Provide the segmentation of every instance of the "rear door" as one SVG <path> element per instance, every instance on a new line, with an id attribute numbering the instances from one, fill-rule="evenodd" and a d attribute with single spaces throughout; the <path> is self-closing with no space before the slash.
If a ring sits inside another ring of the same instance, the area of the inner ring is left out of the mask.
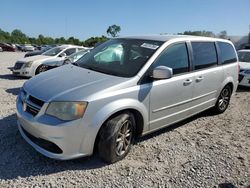
<path id="1" fill-rule="evenodd" d="M 195 73 L 194 84 L 194 90 L 192 106 L 192 113 L 196 113 L 201 111 L 212 106 L 216 103 L 217 97 L 216 99 L 218 89 L 219 89 L 221 84 L 223 80 L 223 71 L 222 66 L 218 66 L 218 57 L 215 42 L 210 42 L 204 41 L 206 42 L 191 42 L 192 49 L 193 55 L 193 69 Z"/>
<path id="2" fill-rule="evenodd" d="M 173 69 L 173 77 L 168 79 L 160 80 L 155 80 L 151 83 L 150 98 L 150 130 L 154 130 L 170 124 L 187 117 L 189 113 L 190 104 L 192 100 L 193 82 L 194 77 L 193 73 L 189 72 L 190 67 L 189 59 L 186 42 L 174 44 L 166 48 L 160 55 L 153 65 L 153 68 L 159 66 L 165 66 L 169 67 Z"/>

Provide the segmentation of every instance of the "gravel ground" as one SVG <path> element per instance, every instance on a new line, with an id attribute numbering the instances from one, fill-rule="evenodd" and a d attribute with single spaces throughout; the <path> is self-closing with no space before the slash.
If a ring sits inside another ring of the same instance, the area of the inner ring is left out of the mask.
<path id="1" fill-rule="evenodd" d="M 47 158 L 41 155 L 25 142 L 20 135 L 17 129 L 15 110 L 15 99 L 20 87 L 27 79 L 18 78 L 11 75 L 11 71 L 6 68 L 13 66 L 15 61 L 23 56 L 23 53 L 1 52 L 0 57 L 0 152 L 0 187 L 218 187 L 222 188 L 231 187 L 250 187 L 250 89 L 240 88 L 232 99 L 229 109 L 223 114 L 219 115 L 214 115 L 208 111 L 200 114 L 187 120 L 137 140 L 130 153 L 125 159 L 115 164 L 109 165 L 104 164 L 97 156 L 68 161 L 58 161 Z"/>

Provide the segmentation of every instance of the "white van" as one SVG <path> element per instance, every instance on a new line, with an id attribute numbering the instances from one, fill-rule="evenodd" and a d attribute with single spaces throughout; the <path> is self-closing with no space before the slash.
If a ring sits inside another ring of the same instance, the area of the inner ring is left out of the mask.
<path id="1" fill-rule="evenodd" d="M 187 118 L 212 107 L 218 113 L 224 112 L 228 107 L 232 93 L 237 89 L 239 68 L 238 60 L 234 46 L 230 41 L 213 38 L 182 36 L 168 36 L 160 35 L 154 36 L 123 37 L 112 39 L 98 46 L 74 63 L 57 68 L 36 76 L 25 83 L 17 99 L 17 108 L 18 126 L 22 135 L 36 150 L 49 157 L 59 159 L 69 159 L 91 155 L 96 147 L 102 159 L 110 163 L 117 161 L 125 157 L 130 150 L 132 141 L 135 137 L 144 135 Z"/>

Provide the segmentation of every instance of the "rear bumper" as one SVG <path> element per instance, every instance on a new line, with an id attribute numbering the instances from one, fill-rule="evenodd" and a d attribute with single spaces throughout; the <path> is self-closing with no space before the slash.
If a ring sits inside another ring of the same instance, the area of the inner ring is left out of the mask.
<path id="1" fill-rule="evenodd" d="M 240 78 L 239 83 L 238 85 L 241 86 L 245 86 L 250 87 L 250 75 L 244 75 L 240 74 Z"/>

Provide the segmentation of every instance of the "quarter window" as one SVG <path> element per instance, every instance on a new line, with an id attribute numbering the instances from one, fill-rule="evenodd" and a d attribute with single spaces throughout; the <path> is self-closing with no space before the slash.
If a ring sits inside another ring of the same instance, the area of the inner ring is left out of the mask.
<path id="1" fill-rule="evenodd" d="M 237 61 L 237 59 L 235 51 L 231 44 L 223 42 L 218 42 L 219 48 L 220 48 L 221 56 L 222 64 L 232 63 Z"/>
<path id="2" fill-rule="evenodd" d="M 161 66 L 165 66 L 169 67 L 173 69 L 173 74 L 177 74 L 190 71 L 189 70 L 189 61 L 186 44 L 184 43 L 177 43 L 179 44 L 175 44 L 167 48 L 160 56 L 156 61 L 154 65 L 154 67 Z"/>
<path id="3" fill-rule="evenodd" d="M 217 55 L 215 45 L 213 42 L 191 42 L 192 46 L 194 59 L 194 69 L 196 70 L 205 68 L 213 66 L 217 64 Z"/>

